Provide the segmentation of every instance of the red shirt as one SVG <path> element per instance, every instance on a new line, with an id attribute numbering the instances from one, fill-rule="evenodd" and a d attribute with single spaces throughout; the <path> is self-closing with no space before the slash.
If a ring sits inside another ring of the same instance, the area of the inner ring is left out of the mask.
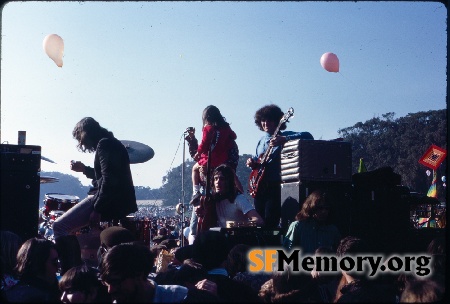
<path id="1" fill-rule="evenodd" d="M 234 131 L 228 126 L 230 125 L 219 128 L 209 125 L 205 125 L 202 131 L 202 138 L 201 142 L 198 147 L 198 152 L 200 156 L 198 163 L 203 166 L 207 164 L 208 158 L 208 150 L 212 142 L 216 143 L 211 154 L 211 166 L 216 167 L 226 162 L 229 156 L 229 150 L 232 148 L 233 142 L 237 137 Z M 216 140 L 217 136 L 219 138 Z"/>

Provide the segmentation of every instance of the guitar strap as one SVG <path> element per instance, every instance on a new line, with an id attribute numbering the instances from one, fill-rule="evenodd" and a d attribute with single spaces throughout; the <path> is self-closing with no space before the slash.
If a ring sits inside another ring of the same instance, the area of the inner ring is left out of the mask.
<path id="1" fill-rule="evenodd" d="M 220 131 L 215 128 L 213 129 L 215 129 L 215 133 L 211 142 L 210 149 L 211 153 L 213 151 L 218 142 L 220 134 Z"/>

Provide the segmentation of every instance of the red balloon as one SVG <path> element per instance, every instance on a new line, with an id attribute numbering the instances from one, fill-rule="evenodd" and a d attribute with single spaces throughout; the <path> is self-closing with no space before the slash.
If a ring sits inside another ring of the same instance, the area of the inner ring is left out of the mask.
<path id="1" fill-rule="evenodd" d="M 339 60 L 337 56 L 333 53 L 329 52 L 325 53 L 324 53 L 321 58 L 320 61 L 321 64 L 324 69 L 330 72 L 339 72 Z"/>

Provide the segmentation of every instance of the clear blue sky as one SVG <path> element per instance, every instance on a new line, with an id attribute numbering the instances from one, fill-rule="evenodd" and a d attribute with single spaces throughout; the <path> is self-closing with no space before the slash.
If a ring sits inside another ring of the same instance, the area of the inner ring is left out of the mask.
<path id="1" fill-rule="evenodd" d="M 316 139 L 330 140 L 338 137 L 338 130 L 389 112 L 395 112 L 397 117 L 417 112 L 446 108 L 447 8 L 440 2 L 166 2 L 9 2 L 2 9 L 1 74 L 1 143 L 17 144 L 17 131 L 27 131 L 27 144 L 42 146 L 42 155 L 58 163 L 41 162 L 42 171 L 57 171 L 79 177 L 83 184 L 89 183 L 81 174 L 70 171 L 69 163 L 73 158 L 92 166 L 93 154 L 79 153 L 71 133 L 75 124 L 84 116 L 92 116 L 121 139 L 142 142 L 155 149 L 155 158 L 145 163 L 131 165 L 135 185 L 159 188 L 168 169 L 180 165 L 183 161 L 181 136 L 186 127 L 193 125 L 201 135 L 201 112 L 207 105 L 215 104 L 237 134 L 240 153 L 252 154 L 261 133 L 254 124 L 253 117 L 256 110 L 266 104 L 275 103 L 285 110 L 293 106 L 295 114 L 288 126 L 288 130 L 311 132 Z M 65 39 L 64 64 L 61 69 L 44 53 L 42 43 L 45 36 L 54 33 Z M 324 52 L 334 52 L 340 59 L 340 73 L 328 72 L 321 67 L 320 58 Z"/>

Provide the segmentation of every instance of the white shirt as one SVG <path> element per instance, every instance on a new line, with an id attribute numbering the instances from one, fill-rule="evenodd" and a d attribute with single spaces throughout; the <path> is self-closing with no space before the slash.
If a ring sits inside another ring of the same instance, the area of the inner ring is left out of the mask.
<path id="1" fill-rule="evenodd" d="M 248 218 L 246 215 L 249 211 L 255 209 L 252 203 L 242 194 L 238 194 L 232 204 L 227 198 L 217 203 L 216 204 L 216 211 L 218 219 L 218 223 L 219 227 L 226 228 L 226 221 L 248 222 Z"/>

